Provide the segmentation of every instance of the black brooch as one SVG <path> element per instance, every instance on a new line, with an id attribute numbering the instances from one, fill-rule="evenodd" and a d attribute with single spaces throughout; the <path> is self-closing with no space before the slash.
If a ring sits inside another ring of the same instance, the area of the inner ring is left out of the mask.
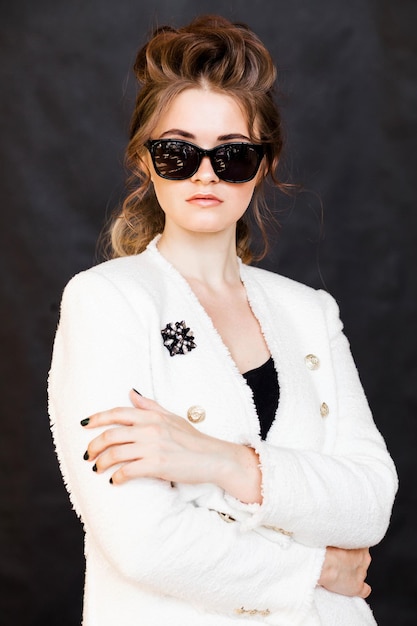
<path id="1" fill-rule="evenodd" d="M 174 356 L 178 354 L 185 354 L 197 347 L 194 341 L 194 335 L 190 329 L 186 324 L 184 320 L 180 322 L 176 322 L 168 323 L 165 328 L 161 330 L 164 345 L 168 349 L 170 356 Z"/>

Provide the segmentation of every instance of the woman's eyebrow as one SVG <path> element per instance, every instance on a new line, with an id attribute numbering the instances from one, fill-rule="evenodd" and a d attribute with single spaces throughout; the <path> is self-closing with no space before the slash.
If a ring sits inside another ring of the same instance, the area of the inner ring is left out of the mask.
<path id="1" fill-rule="evenodd" d="M 194 140 L 196 139 L 195 135 L 187 131 L 177 128 L 173 128 L 163 132 L 159 137 L 160 139 L 166 136 L 174 135 L 188 139 Z M 217 137 L 217 141 L 222 141 L 241 140 L 250 141 L 250 138 L 245 135 L 238 133 L 228 133 L 230 134 L 221 135 Z"/>
<path id="2" fill-rule="evenodd" d="M 234 139 L 245 140 L 250 141 L 250 138 L 248 136 L 238 133 L 231 133 L 226 135 L 222 135 L 218 137 L 218 140 L 225 141 L 236 140 Z"/>
<path id="3" fill-rule="evenodd" d="M 171 135 L 175 135 L 183 137 L 189 139 L 195 139 L 195 136 L 191 133 L 188 132 L 184 130 L 174 128 L 166 131 L 161 134 L 159 138 L 163 138 L 164 136 Z"/>

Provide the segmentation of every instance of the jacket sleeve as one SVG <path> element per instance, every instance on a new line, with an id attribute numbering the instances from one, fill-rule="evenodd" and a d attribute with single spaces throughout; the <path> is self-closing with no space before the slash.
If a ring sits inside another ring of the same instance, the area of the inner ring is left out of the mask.
<path id="1" fill-rule="evenodd" d="M 319 291 L 319 297 L 325 310 L 338 402 L 338 420 L 334 446 L 330 455 L 313 451 L 295 450 L 260 442 L 258 450 L 263 474 L 263 504 L 255 508 L 248 527 L 260 525 L 279 527 L 290 533 L 296 541 L 312 546 L 334 546 L 344 548 L 369 547 L 379 542 L 386 532 L 397 487 L 396 471 L 383 439 L 375 425 L 352 357 L 347 339 L 343 333 L 337 304 L 327 292 Z M 241 508 L 245 506 L 235 502 L 235 506 Z"/>
<path id="2" fill-rule="evenodd" d="M 289 542 L 286 548 L 268 541 L 255 532 L 243 532 L 239 523 L 226 523 L 214 512 L 183 501 L 170 483 L 156 479 L 137 479 L 120 486 L 109 485 L 109 474 L 96 475 L 82 458 L 89 442 L 100 431 L 83 429 L 79 421 L 94 412 L 128 404 L 128 390 L 136 384 L 145 394 L 150 388 L 151 349 L 147 327 L 146 297 L 139 315 L 112 281 L 90 269 L 71 280 L 64 293 L 49 379 L 49 408 L 54 439 L 62 473 L 74 507 L 90 537 L 110 566 L 117 569 L 122 577 L 159 593 L 176 597 L 209 610 L 231 613 L 242 607 L 278 612 L 291 623 L 298 623 L 299 616 L 308 613 L 324 557 L 324 550 Z"/>

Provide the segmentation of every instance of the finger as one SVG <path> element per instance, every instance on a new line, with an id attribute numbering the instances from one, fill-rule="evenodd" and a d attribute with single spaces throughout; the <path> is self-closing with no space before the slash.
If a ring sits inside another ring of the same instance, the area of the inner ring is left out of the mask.
<path id="1" fill-rule="evenodd" d="M 135 389 L 131 389 L 129 393 L 129 397 L 134 407 L 144 410 L 155 410 L 159 411 L 166 412 L 157 402 L 140 394 Z"/>
<path id="2" fill-rule="evenodd" d="M 91 440 L 84 455 L 84 459 L 90 461 L 97 459 L 97 457 L 105 452 L 108 448 L 134 443 L 136 434 L 131 427 L 127 427 L 119 426 L 121 427 L 107 429 L 97 437 Z"/>
<path id="3" fill-rule="evenodd" d="M 116 465 L 127 464 L 138 461 L 142 459 L 142 453 L 145 452 L 140 445 L 133 443 L 127 443 L 113 446 L 105 450 L 97 459 L 93 467 L 93 472 L 101 473 Z"/>
<path id="4" fill-rule="evenodd" d="M 148 417 L 149 421 L 166 422 L 172 425 L 175 425 L 190 432 L 198 433 L 197 429 L 186 419 L 178 415 L 172 413 L 160 405 L 159 403 L 152 399 L 142 396 L 139 392 L 134 389 L 132 389 L 129 394 L 130 399 L 136 408 L 147 411 L 146 417 Z"/>
<path id="5" fill-rule="evenodd" d="M 364 599 L 368 597 L 371 593 L 372 589 L 371 590 L 371 586 L 366 583 L 364 583 L 363 587 L 362 592 L 360 595 L 360 597 L 364 598 Z"/>
<path id="6" fill-rule="evenodd" d="M 136 478 L 158 478 L 165 479 L 161 476 L 159 476 L 155 466 L 150 462 L 143 458 L 130 461 L 125 463 L 113 473 L 110 479 L 110 483 L 114 485 L 120 485 Z"/>
<path id="7" fill-rule="evenodd" d="M 136 409 L 129 407 L 117 407 L 108 410 L 96 413 L 84 419 L 79 423 L 85 428 L 92 428 L 114 424 L 126 425 L 126 426 L 135 424 L 137 420 Z"/>

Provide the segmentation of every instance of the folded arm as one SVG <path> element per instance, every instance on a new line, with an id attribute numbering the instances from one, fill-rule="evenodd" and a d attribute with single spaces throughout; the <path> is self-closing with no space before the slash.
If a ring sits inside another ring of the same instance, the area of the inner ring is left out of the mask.
<path id="1" fill-rule="evenodd" d="M 146 312 L 139 316 L 111 282 L 91 272 L 74 279 L 67 288 L 63 300 L 61 319 L 55 343 L 49 384 L 50 412 L 55 443 L 64 478 L 76 511 L 108 562 L 126 578 L 161 593 L 172 595 L 210 610 L 231 612 L 243 606 L 262 610 L 279 611 L 290 619 L 308 611 L 315 585 L 320 577 L 325 551 L 291 542 L 286 549 L 266 541 L 256 533 L 242 532 L 239 524 L 227 524 L 214 512 L 183 501 L 169 481 L 152 478 L 139 478 L 117 486 L 108 484 L 111 472 L 96 473 L 83 457 L 91 439 L 91 431 L 80 426 L 80 419 L 111 407 L 127 405 L 127 388 L 140 381 L 145 393 L 153 393 L 149 371 L 147 335 L 144 331 Z"/>
<path id="2" fill-rule="evenodd" d="M 351 549 L 374 545 L 379 542 L 386 532 L 397 487 L 397 477 L 394 465 L 382 437 L 375 426 L 346 338 L 343 333 L 336 302 L 327 294 L 320 292 L 326 314 L 334 375 L 337 390 L 338 414 L 333 449 L 326 454 L 314 451 L 290 449 L 273 445 L 267 442 L 260 442 L 256 449 L 260 457 L 263 479 L 263 501 L 252 517 L 251 526 L 264 525 L 278 526 L 292 533 L 295 540 L 307 545 L 318 546 L 334 546 Z M 239 509 L 245 506 L 233 499 L 233 505 Z M 331 414 L 326 419 L 337 419 Z"/>

